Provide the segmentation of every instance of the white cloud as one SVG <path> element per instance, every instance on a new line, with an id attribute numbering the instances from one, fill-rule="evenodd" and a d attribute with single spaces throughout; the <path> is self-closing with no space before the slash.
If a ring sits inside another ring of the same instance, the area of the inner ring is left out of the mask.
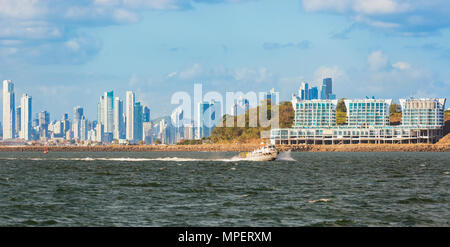
<path id="1" fill-rule="evenodd" d="M 367 59 L 368 64 L 370 69 L 374 71 L 381 70 L 387 67 L 388 60 L 387 56 L 381 51 L 379 50 L 371 53 L 369 55 Z"/>
<path id="2" fill-rule="evenodd" d="M 336 13 L 346 15 L 356 23 L 372 28 L 386 31 L 404 36 L 421 36 L 434 33 L 442 29 L 450 27 L 450 18 L 448 14 L 450 10 L 450 1 L 444 0 L 349 0 L 302 0 L 304 11 L 313 12 L 321 12 Z"/>
<path id="3" fill-rule="evenodd" d="M 179 78 L 184 80 L 191 79 L 195 78 L 199 76 L 203 73 L 203 69 L 201 65 L 196 63 L 197 64 L 194 64 L 188 68 L 180 72 L 179 73 Z"/>
<path id="4" fill-rule="evenodd" d="M 314 77 L 316 82 L 319 83 L 325 78 L 331 77 L 333 80 L 337 80 L 341 79 L 346 76 L 346 73 L 341 69 L 337 66 L 335 65 L 331 67 L 326 66 L 322 66 L 317 69 L 316 70 L 314 73 Z"/>
<path id="5" fill-rule="evenodd" d="M 267 68 L 263 67 L 261 67 L 257 69 L 241 68 L 235 70 L 233 75 L 234 79 L 240 81 L 257 82 L 259 83 L 267 80 L 273 76 L 273 74 L 269 72 Z"/>
<path id="6" fill-rule="evenodd" d="M 398 62 L 397 62 L 393 64 L 392 65 L 393 68 L 400 70 L 407 70 L 411 68 L 411 65 L 410 64 L 405 62 L 400 61 Z"/>
<path id="7" fill-rule="evenodd" d="M 350 12 L 348 11 L 364 14 L 380 14 L 402 12 L 409 8 L 407 4 L 400 4 L 393 0 L 303 0 L 303 7 L 308 11 L 334 11 L 343 13 L 344 12 Z"/>

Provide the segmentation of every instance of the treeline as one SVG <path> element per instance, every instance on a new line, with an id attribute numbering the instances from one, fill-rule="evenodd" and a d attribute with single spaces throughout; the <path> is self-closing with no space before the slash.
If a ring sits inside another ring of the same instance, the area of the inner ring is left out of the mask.
<path id="1" fill-rule="evenodd" d="M 245 143 L 253 141 L 259 139 L 262 131 L 269 131 L 271 127 L 261 127 L 260 123 L 254 119 L 254 117 L 258 118 L 261 105 L 256 108 L 256 114 L 250 114 L 250 112 L 254 112 L 255 108 L 251 109 L 245 113 L 245 127 L 237 127 L 238 119 L 243 117 L 242 115 L 237 117 L 228 115 L 225 115 L 222 119 L 224 127 L 218 127 L 214 128 L 211 135 L 208 139 L 212 142 L 217 143 L 237 143 L 235 142 Z M 287 128 L 292 127 L 294 118 L 294 111 L 291 102 L 281 102 L 279 105 L 279 128 Z M 268 120 L 272 120 L 271 111 L 271 105 L 269 100 L 267 106 L 267 112 Z M 227 119 L 229 122 L 234 121 L 234 127 L 226 127 Z M 257 123 L 257 127 L 250 127 L 250 123 Z"/>

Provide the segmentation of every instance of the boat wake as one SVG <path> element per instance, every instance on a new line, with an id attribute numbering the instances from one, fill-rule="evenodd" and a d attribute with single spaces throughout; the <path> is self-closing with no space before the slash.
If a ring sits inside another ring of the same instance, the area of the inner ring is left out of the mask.
<path id="1" fill-rule="evenodd" d="M 291 156 L 291 152 L 290 150 L 285 152 L 280 152 L 277 157 L 276 161 L 297 161 Z"/>
<path id="2" fill-rule="evenodd" d="M 195 158 L 173 157 L 167 157 L 145 158 L 118 157 L 104 158 L 98 157 L 70 158 L 53 158 L 49 157 L 41 158 L 0 158 L 0 160 L 20 160 L 43 161 L 83 161 L 87 162 L 96 161 L 103 161 L 126 162 L 139 162 L 156 161 L 179 162 L 196 162 L 203 161 L 228 162 L 251 161 L 259 161 L 237 156 L 229 158 L 220 158 L 216 159 L 206 158 Z M 278 155 L 277 161 L 296 161 L 290 155 L 290 151 L 288 152 L 283 152 Z"/>

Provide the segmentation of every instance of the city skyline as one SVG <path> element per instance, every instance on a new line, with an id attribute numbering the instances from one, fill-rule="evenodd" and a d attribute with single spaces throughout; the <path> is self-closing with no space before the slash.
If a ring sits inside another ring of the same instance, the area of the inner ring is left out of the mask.
<path id="1" fill-rule="evenodd" d="M 18 86 L 16 95 L 28 94 L 34 96 L 33 105 L 38 109 L 45 109 L 57 117 L 78 104 L 85 108 L 87 118 L 95 119 L 96 108 L 87 107 L 97 103 L 99 97 L 107 88 L 124 100 L 126 90 L 135 91 L 139 102 L 151 106 L 170 101 L 169 96 L 176 91 L 190 91 L 194 83 L 202 83 L 208 91 L 264 91 L 273 87 L 280 90 L 280 100 L 289 100 L 291 92 L 298 89 L 298 82 L 307 81 L 312 86 L 320 86 L 321 79 L 328 76 L 333 77 L 337 96 L 349 98 L 371 96 L 397 99 L 406 96 L 450 98 L 450 73 L 447 68 L 450 51 L 448 46 L 450 21 L 446 14 L 450 4 L 444 1 L 413 1 L 386 0 L 387 5 L 365 4 L 361 1 L 292 0 L 281 3 L 274 1 L 211 1 L 163 1 L 158 5 L 151 1 L 137 1 L 134 6 L 122 1 L 66 1 L 50 6 L 47 2 L 3 1 L 10 11 L 3 13 L 0 23 L 6 27 L 16 27 L 0 34 L 0 79 L 12 79 Z M 164 105 L 152 112 L 154 116 L 169 116 L 173 106 Z M 71 10 L 77 9 L 87 10 L 77 15 Z M 28 12 L 15 11 L 22 5 Z M 104 13 L 100 17 L 92 13 Z"/>

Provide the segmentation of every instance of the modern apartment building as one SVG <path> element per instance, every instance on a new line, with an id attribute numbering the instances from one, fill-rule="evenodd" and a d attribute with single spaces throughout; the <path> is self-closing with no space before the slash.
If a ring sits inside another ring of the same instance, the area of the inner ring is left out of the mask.
<path id="1" fill-rule="evenodd" d="M 389 108 L 392 102 L 391 98 L 387 100 L 383 99 L 355 99 L 351 100 L 344 100 L 347 110 L 347 122 L 349 126 L 363 127 L 370 126 L 385 126 L 389 125 L 390 121 L 390 113 Z"/>
<path id="2" fill-rule="evenodd" d="M 444 125 L 444 118 L 445 106 L 446 98 L 432 98 L 428 99 L 424 98 L 418 99 L 414 99 L 400 99 L 400 103 L 402 110 L 402 125 L 407 126 L 428 126 L 432 127 Z"/>
<path id="3" fill-rule="evenodd" d="M 300 100 L 299 101 L 297 97 L 293 97 L 292 103 L 294 110 L 295 117 L 294 118 L 294 128 L 311 127 L 328 127 L 336 125 L 336 112 L 337 100 Z"/>

